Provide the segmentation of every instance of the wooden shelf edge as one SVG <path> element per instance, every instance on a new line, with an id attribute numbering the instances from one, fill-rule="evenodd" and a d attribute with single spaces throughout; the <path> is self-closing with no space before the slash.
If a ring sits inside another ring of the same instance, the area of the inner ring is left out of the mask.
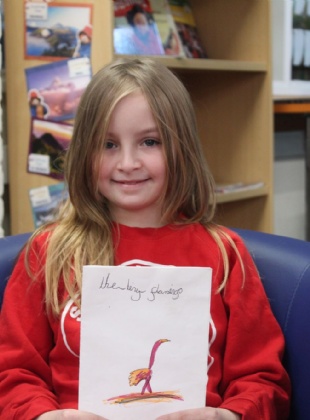
<path id="1" fill-rule="evenodd" d="M 252 190 L 240 191 L 225 193 L 217 193 L 216 196 L 216 203 L 219 204 L 226 203 L 243 200 L 259 197 L 267 196 L 268 194 L 268 190 L 266 186 L 262 186 L 264 187 L 254 189 Z"/>
<path id="2" fill-rule="evenodd" d="M 286 103 L 282 102 L 276 102 L 273 107 L 274 109 L 274 113 L 310 113 L 310 103 L 309 98 L 307 101 L 303 102 L 291 102 Z"/>
<path id="3" fill-rule="evenodd" d="M 231 60 L 203 59 L 191 59 L 180 57 L 147 56 L 161 62 L 169 68 L 189 70 L 212 70 L 219 71 L 262 72 L 267 72 L 268 68 L 267 63 L 263 62 L 255 62 Z M 127 55 L 120 55 L 116 54 L 113 58 L 130 57 Z"/>

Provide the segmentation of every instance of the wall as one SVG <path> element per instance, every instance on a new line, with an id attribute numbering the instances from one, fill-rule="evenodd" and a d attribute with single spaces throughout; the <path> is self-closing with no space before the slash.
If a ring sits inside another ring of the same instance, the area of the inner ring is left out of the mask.
<path id="1" fill-rule="evenodd" d="M 288 236 L 300 239 L 306 239 L 306 213 L 305 190 L 305 159 L 293 159 L 291 160 L 275 161 L 274 168 L 274 190 L 275 194 L 274 199 L 274 233 L 281 235 Z"/>
<path id="2" fill-rule="evenodd" d="M 274 179 L 274 233 L 281 235 L 302 239 L 306 239 L 307 226 L 306 201 L 306 171 L 305 148 L 305 130 L 301 131 L 276 131 L 274 140 L 275 144 Z M 290 118 L 286 117 L 287 125 Z"/>

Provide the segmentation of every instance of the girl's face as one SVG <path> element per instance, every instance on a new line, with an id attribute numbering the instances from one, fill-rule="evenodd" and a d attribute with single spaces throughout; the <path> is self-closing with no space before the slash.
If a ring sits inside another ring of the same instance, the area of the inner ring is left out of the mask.
<path id="1" fill-rule="evenodd" d="M 121 99 L 112 113 L 106 136 L 103 155 L 100 163 L 98 187 L 100 192 L 108 201 L 111 214 L 114 221 L 130 226 L 147 227 L 158 227 L 161 223 L 161 200 L 166 186 L 166 161 L 158 129 L 147 100 L 139 90 Z"/>
<path id="2" fill-rule="evenodd" d="M 143 35 L 145 35 L 149 30 L 149 26 L 148 21 L 146 17 L 143 13 L 136 13 L 134 16 L 133 21 L 135 28 Z"/>
<path id="3" fill-rule="evenodd" d="M 84 33 L 81 33 L 79 37 L 82 44 L 89 44 L 91 41 L 89 37 Z"/>

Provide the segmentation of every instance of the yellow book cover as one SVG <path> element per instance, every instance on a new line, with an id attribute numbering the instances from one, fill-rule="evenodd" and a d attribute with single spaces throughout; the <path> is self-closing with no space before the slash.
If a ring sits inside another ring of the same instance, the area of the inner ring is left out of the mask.
<path id="1" fill-rule="evenodd" d="M 191 58 L 207 58 L 207 54 L 200 37 L 197 28 L 194 16 L 188 0 L 168 0 L 169 5 L 172 16 L 178 31 L 179 36 L 181 40 L 186 57 Z"/>
<path id="2" fill-rule="evenodd" d="M 172 16 L 167 0 L 150 0 L 151 5 L 153 10 L 153 16 L 158 28 L 165 54 L 170 56 L 185 57 L 185 55 L 180 37 Z"/>

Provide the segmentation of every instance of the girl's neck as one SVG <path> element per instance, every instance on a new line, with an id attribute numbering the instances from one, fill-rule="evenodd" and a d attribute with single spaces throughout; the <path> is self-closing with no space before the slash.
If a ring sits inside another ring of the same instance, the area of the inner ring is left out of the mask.
<path id="1" fill-rule="evenodd" d="M 129 227 L 150 228 L 159 228 L 165 225 L 166 224 L 157 220 L 144 220 L 138 217 L 136 218 L 132 218 L 134 217 L 129 218 L 123 217 L 125 218 L 117 218 L 113 221 L 117 224 L 124 225 Z"/>
<path id="2" fill-rule="evenodd" d="M 150 212 L 149 209 L 143 212 L 139 211 L 127 211 L 122 210 L 121 212 L 113 212 L 113 209 L 111 209 L 112 217 L 115 223 L 116 223 L 131 227 L 152 228 L 158 228 L 164 226 L 166 223 L 162 220 L 160 212 L 156 211 Z"/>

